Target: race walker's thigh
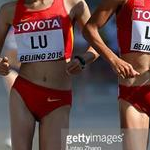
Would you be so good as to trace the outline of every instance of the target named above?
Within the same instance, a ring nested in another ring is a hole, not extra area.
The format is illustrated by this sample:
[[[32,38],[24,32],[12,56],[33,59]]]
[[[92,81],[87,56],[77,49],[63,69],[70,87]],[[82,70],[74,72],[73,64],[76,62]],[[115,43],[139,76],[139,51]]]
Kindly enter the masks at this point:
[[[129,103],[124,100],[119,100],[120,117],[121,123],[122,132],[124,132],[123,149],[124,150],[146,150],[147,148],[148,141],[149,123],[149,116],[145,113],[138,110],[133,106]]]
[[[41,120],[40,125],[40,150],[61,150],[61,132],[63,128],[68,129],[69,127],[69,122],[70,106],[66,105],[68,106],[63,106],[59,108],[58,108],[51,112]],[[64,145],[63,146],[64,148]]]
[[[33,116],[24,103],[19,93],[13,88],[11,91],[10,96],[10,111],[11,129],[11,134],[12,146],[12,150],[32,150],[32,143],[35,127],[35,120]]]

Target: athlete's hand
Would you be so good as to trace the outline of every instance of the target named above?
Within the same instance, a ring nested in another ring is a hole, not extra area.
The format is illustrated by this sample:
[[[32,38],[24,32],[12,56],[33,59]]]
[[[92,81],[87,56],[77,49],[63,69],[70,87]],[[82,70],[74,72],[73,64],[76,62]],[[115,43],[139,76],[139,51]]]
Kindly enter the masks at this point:
[[[68,63],[67,66],[67,72],[69,75],[72,74],[77,74],[81,72],[82,72],[83,69],[79,60],[78,59],[74,59]]]
[[[2,57],[4,58],[0,58],[0,75],[1,75],[5,76],[9,74],[10,66],[8,62],[8,58],[6,57]]]
[[[113,68],[113,69],[118,75],[119,76],[123,78],[132,78],[136,76],[140,75],[140,73],[133,69],[132,65],[123,60],[119,58],[117,58],[117,60],[116,58],[114,62],[113,60],[111,64]]]

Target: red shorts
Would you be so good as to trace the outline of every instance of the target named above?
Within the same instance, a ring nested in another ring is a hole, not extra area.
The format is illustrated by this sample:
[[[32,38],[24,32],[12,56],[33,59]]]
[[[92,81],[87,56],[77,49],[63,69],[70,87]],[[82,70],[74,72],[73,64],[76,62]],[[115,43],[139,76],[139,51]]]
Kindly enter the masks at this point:
[[[134,106],[136,108],[141,111],[146,113],[149,117],[150,115],[150,85],[140,86],[136,86],[128,87],[123,85],[119,85],[119,94],[118,99],[120,100],[122,99],[128,102]]]
[[[67,105],[71,105],[72,103],[72,94],[71,90],[65,91],[52,89],[40,86],[33,83],[19,76],[18,76],[14,83],[13,88],[15,88],[22,98],[22,99],[30,111],[38,121],[45,116],[54,110],[62,106]]]

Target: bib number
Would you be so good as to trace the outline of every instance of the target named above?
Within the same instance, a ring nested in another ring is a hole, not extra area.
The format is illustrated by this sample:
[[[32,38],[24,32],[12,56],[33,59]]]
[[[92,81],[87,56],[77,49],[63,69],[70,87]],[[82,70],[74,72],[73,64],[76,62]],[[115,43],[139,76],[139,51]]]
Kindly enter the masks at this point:
[[[132,31],[131,46],[131,51],[135,51],[148,52],[150,53],[150,11],[141,10],[135,9],[133,13]]]
[[[30,62],[42,61],[55,60],[59,59],[64,57],[64,40],[62,28],[59,18],[50,18],[52,19],[47,19],[38,21],[23,23],[17,25],[16,34],[15,32],[16,41],[18,48],[18,60],[23,63]]]

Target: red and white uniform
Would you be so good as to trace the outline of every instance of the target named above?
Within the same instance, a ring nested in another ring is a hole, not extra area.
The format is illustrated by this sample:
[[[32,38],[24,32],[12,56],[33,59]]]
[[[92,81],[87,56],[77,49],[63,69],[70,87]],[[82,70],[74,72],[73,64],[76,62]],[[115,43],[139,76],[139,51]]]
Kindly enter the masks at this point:
[[[24,5],[24,0],[19,0],[17,4],[16,11],[13,23],[13,25],[15,29],[15,36],[18,49],[18,60],[23,63],[29,62],[46,61],[64,59],[70,58],[72,54],[73,42],[73,37],[72,24],[68,14],[67,13],[64,6],[63,0],[54,0],[53,4],[49,7],[43,10],[35,11],[29,11]]]
[[[120,49],[121,54],[123,54],[133,52],[146,52],[150,53],[150,1],[148,0],[128,0],[126,4],[121,9],[117,15],[117,23],[118,37],[118,41]]]

